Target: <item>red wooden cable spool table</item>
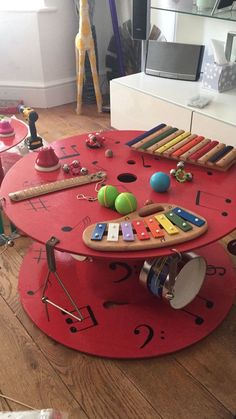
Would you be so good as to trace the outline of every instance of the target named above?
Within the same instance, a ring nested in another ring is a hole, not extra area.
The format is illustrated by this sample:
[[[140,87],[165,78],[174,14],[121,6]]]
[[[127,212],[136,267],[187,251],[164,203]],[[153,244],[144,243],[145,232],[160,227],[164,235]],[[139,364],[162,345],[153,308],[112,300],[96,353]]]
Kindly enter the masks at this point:
[[[211,333],[226,317],[234,301],[236,284],[235,276],[229,257],[217,241],[236,228],[236,191],[234,183],[236,176],[236,167],[232,166],[228,171],[222,172],[186,164],[186,169],[193,174],[193,182],[179,183],[173,177],[168,192],[158,193],[151,188],[149,181],[152,174],[159,171],[167,173],[176,165],[172,160],[136,153],[125,144],[141,132],[134,131],[106,131],[103,147],[92,149],[86,146],[87,134],[76,136],[51,143],[62,165],[76,159],[91,173],[101,171],[107,172],[106,184],[116,186],[119,192],[131,192],[135,194],[140,209],[148,199],[158,203],[172,204],[189,210],[208,221],[208,229],[203,235],[173,246],[179,252],[196,251],[207,260],[207,272],[203,285],[195,299],[182,309],[174,310],[168,303],[148,292],[138,281],[139,274],[145,260],[173,254],[172,246],[132,251],[99,251],[86,246],[82,238],[84,230],[92,224],[120,218],[120,214],[88,198],[97,196],[95,182],[15,202],[9,199],[9,193],[47,183],[70,178],[71,174],[64,173],[62,169],[51,172],[41,172],[34,170],[35,153],[30,153],[16,163],[7,174],[2,183],[1,195],[4,199],[4,210],[12,222],[35,241],[25,257],[19,275],[19,293],[24,308],[32,320],[42,331],[55,340],[71,348],[94,355],[119,358],[139,358],[152,357],[173,352],[195,343]],[[66,288],[73,297],[83,317],[81,322],[70,316],[75,311],[61,286],[52,277],[44,290],[48,269],[48,260],[45,246],[51,237],[56,237],[55,253],[56,269]],[[42,291],[65,311],[42,302]],[[106,148],[113,150],[113,157],[108,159],[105,155]],[[88,199],[78,199],[78,194],[82,195]]]

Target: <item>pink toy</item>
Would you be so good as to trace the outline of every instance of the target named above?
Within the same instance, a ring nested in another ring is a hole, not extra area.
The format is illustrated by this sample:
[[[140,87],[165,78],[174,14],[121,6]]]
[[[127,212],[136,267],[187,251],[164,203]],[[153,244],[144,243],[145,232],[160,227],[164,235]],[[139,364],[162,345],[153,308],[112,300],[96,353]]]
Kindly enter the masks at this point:
[[[12,127],[9,119],[3,119],[1,120],[0,121],[0,137],[6,137],[14,135],[14,131],[13,127]]]

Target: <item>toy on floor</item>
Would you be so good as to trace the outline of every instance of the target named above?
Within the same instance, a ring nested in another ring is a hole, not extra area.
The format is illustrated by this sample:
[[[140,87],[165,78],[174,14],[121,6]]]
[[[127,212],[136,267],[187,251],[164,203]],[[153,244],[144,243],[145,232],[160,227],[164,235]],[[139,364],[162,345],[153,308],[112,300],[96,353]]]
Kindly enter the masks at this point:
[[[150,204],[121,218],[113,220],[99,222],[91,225],[84,230],[83,235],[83,241],[90,248],[101,251],[128,251],[158,248],[168,246],[170,247],[183,242],[191,240],[201,235],[207,230],[208,226],[207,221],[202,217],[181,207],[181,208],[173,204]]]
[[[163,123],[125,143],[134,150],[144,153],[152,154],[157,157],[163,157],[202,166],[209,169],[214,169],[224,171],[228,170],[236,161],[236,148],[232,146],[223,144],[216,140],[212,140],[203,136],[195,134],[191,134],[191,132],[176,128]]]
[[[37,112],[32,109],[32,108],[21,105],[19,108],[19,112],[22,113],[23,116],[28,123],[29,125],[30,134],[31,135],[26,138],[25,143],[30,150],[33,150],[38,148],[42,146],[43,142],[41,137],[37,135],[36,125],[35,124],[39,117],[38,116]]]
[[[85,59],[86,51],[88,55],[90,63],[94,86],[95,93],[97,104],[98,112],[102,112],[102,97],[100,89],[99,81],[96,62],[95,48],[91,28],[89,15],[89,11],[88,0],[80,0],[80,10],[79,27],[79,31],[75,39],[76,64],[77,82],[77,113],[80,114],[82,109],[82,96],[84,75]]]

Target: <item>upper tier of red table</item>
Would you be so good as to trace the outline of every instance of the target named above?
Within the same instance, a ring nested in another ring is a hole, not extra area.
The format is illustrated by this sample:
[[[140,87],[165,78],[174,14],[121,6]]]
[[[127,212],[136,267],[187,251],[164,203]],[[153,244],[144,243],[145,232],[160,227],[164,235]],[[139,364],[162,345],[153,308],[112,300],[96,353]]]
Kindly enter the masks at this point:
[[[179,183],[175,178],[171,176],[171,185],[168,191],[164,193],[157,193],[151,187],[149,181],[152,174],[161,171],[169,174],[170,169],[177,167],[175,161],[136,152],[127,146],[126,142],[137,136],[141,132],[135,131],[110,131],[103,133],[106,139],[102,148],[98,149],[91,149],[86,146],[87,133],[51,143],[62,165],[76,160],[91,173],[102,170],[107,173],[106,184],[116,186],[120,192],[130,191],[136,196],[139,208],[144,206],[145,201],[150,200],[157,203],[167,203],[182,207],[198,214],[208,221],[208,230],[201,237],[174,246],[181,252],[196,249],[216,241],[236,228],[236,190],[235,186],[236,172],[236,166],[231,167],[227,172],[219,172],[208,168],[193,166],[186,163],[185,170],[193,174],[192,182]],[[5,198],[4,209],[11,221],[29,236],[41,243],[46,243],[52,235],[60,239],[56,249],[63,251],[76,254],[101,258],[140,259],[162,255],[170,254],[171,250],[167,247],[149,250],[113,252],[107,252],[92,250],[83,243],[82,236],[84,229],[90,224],[118,219],[122,216],[111,209],[102,207],[98,202],[84,199],[78,199],[78,194],[82,194],[86,197],[96,197],[95,183],[80,186],[36,197],[19,202],[12,202],[9,198],[8,194],[15,191],[46,183],[68,178],[74,175],[64,173],[62,169],[51,172],[38,172],[34,166],[37,153],[30,153],[15,164],[7,174],[2,184],[1,191],[1,196]],[[114,157],[110,158],[105,156],[105,149],[111,149]]]

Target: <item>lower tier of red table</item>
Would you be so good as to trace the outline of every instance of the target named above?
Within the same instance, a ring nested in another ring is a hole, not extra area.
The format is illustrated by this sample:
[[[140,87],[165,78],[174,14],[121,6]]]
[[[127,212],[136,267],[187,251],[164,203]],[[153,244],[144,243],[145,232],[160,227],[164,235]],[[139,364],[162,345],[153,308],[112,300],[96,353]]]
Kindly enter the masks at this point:
[[[41,299],[44,285],[48,270],[45,246],[38,243],[34,243],[25,257],[20,273],[19,284],[19,291],[22,304],[32,321],[45,333],[59,343],[79,351],[94,355],[115,358],[146,358],[171,353],[194,344],[210,334],[225,318],[234,302],[236,286],[235,274],[229,257],[218,243],[213,244],[196,251],[200,255],[205,257],[208,265],[206,278],[200,292],[190,304],[179,310],[172,309],[168,303],[152,295],[138,283],[138,278],[143,262],[135,261],[87,260],[83,262],[76,260],[70,254],[56,251],[56,261],[58,274],[79,308],[84,318],[82,322],[77,321],[64,312],[52,306],[46,306]],[[47,297],[69,312],[73,313],[73,308],[52,273],[46,292]]]

